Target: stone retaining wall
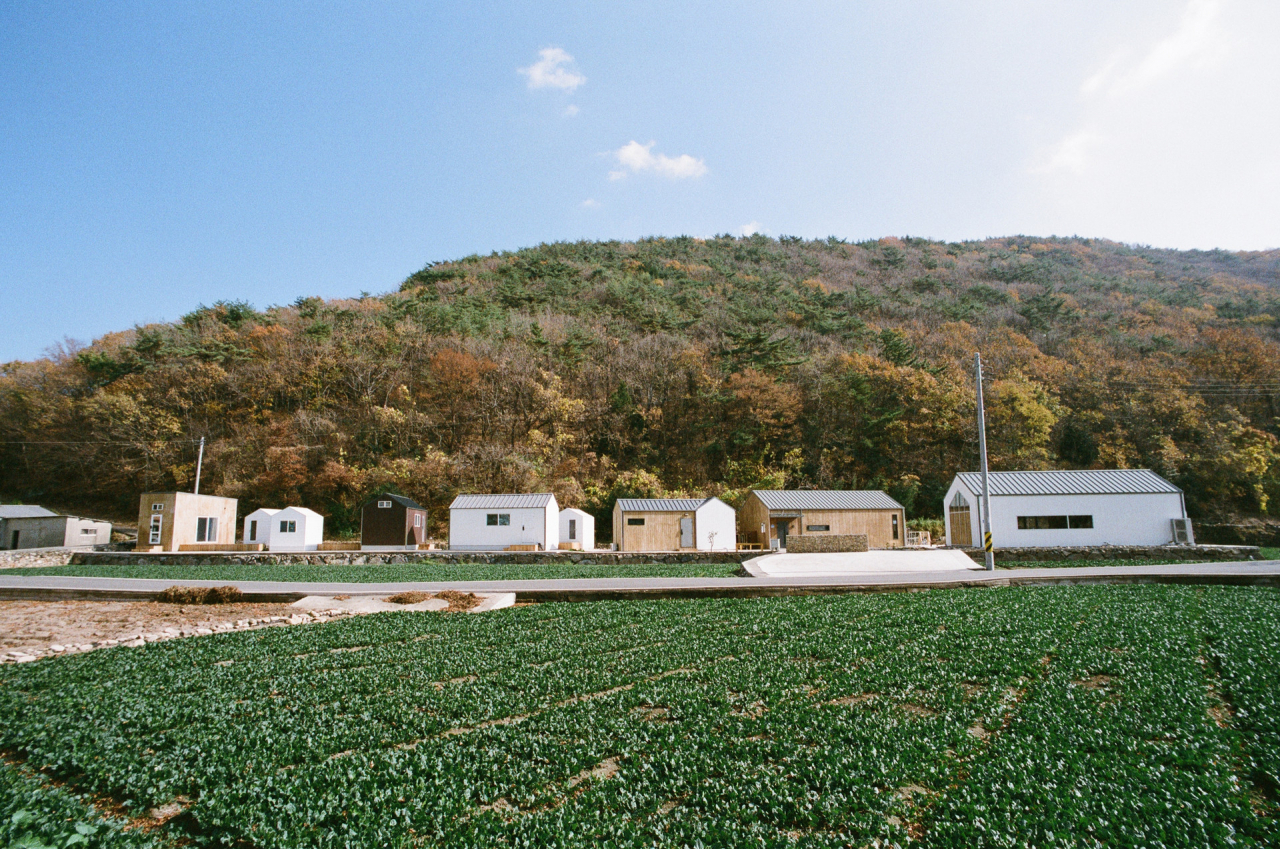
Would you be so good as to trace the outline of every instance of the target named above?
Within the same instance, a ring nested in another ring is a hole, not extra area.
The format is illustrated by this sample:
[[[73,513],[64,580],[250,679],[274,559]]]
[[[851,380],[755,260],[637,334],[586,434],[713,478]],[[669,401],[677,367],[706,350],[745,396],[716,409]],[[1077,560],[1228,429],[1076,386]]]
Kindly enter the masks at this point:
[[[76,549],[66,548],[40,548],[38,549],[27,549],[5,550],[0,551],[0,569],[35,567],[46,566],[66,566]]]
[[[1119,546],[996,548],[994,552],[996,563],[1038,561],[1050,562],[1064,561],[1158,559],[1163,560],[1184,560],[1189,562],[1261,560],[1259,548],[1255,546],[1186,545],[1180,546]],[[984,561],[982,549],[965,549],[968,555],[977,561]]]
[[[109,552],[76,552],[69,561],[75,565],[103,565],[154,564],[162,565],[293,564],[334,565],[395,565],[424,563],[432,565],[469,564],[501,564],[524,565],[565,563],[597,565],[668,564],[739,564],[745,560],[760,556],[762,552],[624,552],[590,551],[492,552],[463,551],[373,552],[333,552],[218,553],[200,552],[175,553]]]
[[[787,538],[786,553],[793,553],[865,552],[869,550],[868,534],[852,534],[848,535],[832,534],[816,534],[791,536]]]

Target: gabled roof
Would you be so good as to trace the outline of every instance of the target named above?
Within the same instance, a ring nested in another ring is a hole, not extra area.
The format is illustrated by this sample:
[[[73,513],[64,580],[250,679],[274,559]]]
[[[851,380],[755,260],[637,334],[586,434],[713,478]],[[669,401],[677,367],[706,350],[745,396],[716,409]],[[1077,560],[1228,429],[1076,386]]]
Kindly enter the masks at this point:
[[[0,519],[11,519],[30,518],[53,517],[59,515],[45,508],[35,505],[0,505]]]
[[[752,490],[753,494],[770,510],[904,510],[904,506],[884,492],[877,490],[854,491],[828,490]]]
[[[264,514],[268,516],[273,516],[281,511],[282,508],[260,508],[246,515],[246,517],[260,514]]]
[[[458,495],[450,505],[450,509],[507,509],[540,508],[545,507],[553,501],[554,497],[553,493],[536,493],[534,494],[474,494]]]
[[[290,506],[283,509],[300,514],[322,520],[324,517],[320,514],[308,508],[295,506]]]
[[[617,504],[621,512],[693,512],[713,498],[700,498],[686,499],[670,498],[668,499],[618,499]]]
[[[1180,489],[1162,477],[1147,469],[1129,470],[1032,471],[992,472],[988,474],[990,495],[1002,496],[1071,495],[1098,494],[1136,494],[1181,493]],[[981,474],[976,472],[964,472],[956,476],[971,493],[981,493]]]
[[[363,506],[367,507],[370,504],[382,500],[390,500],[407,508],[414,509],[424,509],[415,501],[407,497],[391,493],[383,493],[370,498]]]
[[[570,513],[579,514],[585,516],[591,516],[591,514],[585,511],[578,508],[564,508],[560,510],[560,513]]]

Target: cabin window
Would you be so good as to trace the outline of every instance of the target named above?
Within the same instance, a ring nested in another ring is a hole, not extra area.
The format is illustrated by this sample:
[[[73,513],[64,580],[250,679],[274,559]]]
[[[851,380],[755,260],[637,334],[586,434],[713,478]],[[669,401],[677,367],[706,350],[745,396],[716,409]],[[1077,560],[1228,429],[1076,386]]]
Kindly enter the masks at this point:
[[[418,528],[422,526],[422,514],[415,514],[413,518],[414,519],[413,523],[413,527]]]
[[[378,508],[391,508],[392,504],[391,500],[380,500],[378,503]]]
[[[151,510],[154,512],[162,512],[164,508],[164,503],[153,503],[151,506]]]
[[[899,527],[899,516],[896,514],[892,514],[892,539],[898,540],[900,532]]]
[[[1018,516],[1018,529],[1024,530],[1057,529],[1093,529],[1093,515],[1077,515],[1065,516],[1059,515],[1057,516]]]
[[[571,518],[568,522],[568,536],[569,540],[576,540],[576,520]]]
[[[830,530],[830,526],[825,524],[820,525],[814,524],[812,525],[806,525],[805,528],[807,532],[827,532]]]
[[[487,514],[486,523],[489,526],[510,526],[510,514]]]
[[[627,518],[627,526],[645,526],[645,518]]]
[[[95,528],[84,528],[80,530],[82,535],[96,535],[97,532]]]
[[[280,520],[280,533],[292,533],[296,532],[296,520]]]
[[[257,533],[257,521],[253,519],[250,523],[250,527],[249,536],[250,541],[256,541]]]
[[[163,518],[161,515],[152,515],[150,522],[149,535],[149,544],[156,545],[161,543],[161,533]]]
[[[217,517],[199,517],[197,523],[196,542],[217,542]]]

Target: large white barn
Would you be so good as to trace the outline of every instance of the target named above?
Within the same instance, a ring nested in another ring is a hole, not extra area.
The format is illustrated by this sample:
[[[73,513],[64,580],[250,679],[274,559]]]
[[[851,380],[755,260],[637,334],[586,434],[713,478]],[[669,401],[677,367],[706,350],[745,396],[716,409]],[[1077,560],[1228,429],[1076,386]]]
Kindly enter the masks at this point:
[[[482,494],[457,496],[450,507],[449,549],[454,550],[504,550],[512,546],[536,546],[538,550],[556,550],[559,544],[559,509],[554,495],[550,493],[530,494]]]
[[[1069,547],[1111,545],[1159,545],[1194,542],[1181,489],[1148,469],[1132,470],[1039,471],[993,472],[988,474],[993,542],[996,548],[1035,547]],[[974,472],[957,474],[944,499],[947,545],[980,546],[981,542],[981,474]]]

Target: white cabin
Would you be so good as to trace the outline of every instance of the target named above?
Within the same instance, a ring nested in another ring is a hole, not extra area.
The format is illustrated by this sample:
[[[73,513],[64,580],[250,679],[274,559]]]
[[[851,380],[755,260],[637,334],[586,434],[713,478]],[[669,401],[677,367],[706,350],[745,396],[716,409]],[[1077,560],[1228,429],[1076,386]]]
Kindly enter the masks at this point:
[[[988,474],[993,544],[997,548],[1040,547],[1073,547],[1115,545],[1153,546],[1195,542],[1181,489],[1153,472],[1144,470],[1121,470],[994,472]],[[958,473],[944,499],[947,545],[981,547],[981,473]]]
[[[323,541],[324,517],[308,508],[290,506],[282,509],[263,508],[246,515],[243,526],[243,542],[247,544],[263,544],[269,551],[315,551]]]
[[[565,508],[559,512],[559,544],[561,548],[569,548],[577,550],[595,550],[595,520],[592,515],[576,508]]]
[[[449,549],[502,551],[514,546],[534,546],[538,550],[556,550],[559,545],[559,507],[552,493],[531,494],[481,494],[457,496],[450,506]]]

